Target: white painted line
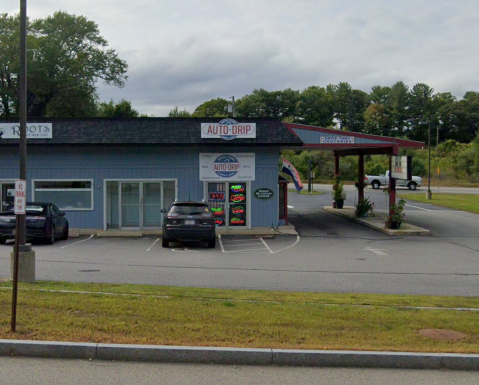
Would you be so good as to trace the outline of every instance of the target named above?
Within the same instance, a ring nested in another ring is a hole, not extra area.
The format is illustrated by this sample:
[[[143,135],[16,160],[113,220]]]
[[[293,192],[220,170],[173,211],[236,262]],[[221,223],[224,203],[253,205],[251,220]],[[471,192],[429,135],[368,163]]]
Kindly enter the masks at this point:
[[[250,239],[242,239],[240,240],[224,240],[222,241],[225,245],[229,243],[244,242],[249,242],[252,240]]]
[[[63,249],[73,245],[75,245],[79,243],[87,241],[93,238],[94,236],[94,234],[92,234],[89,238],[79,241],[76,242],[65,246],[61,247]]]
[[[240,247],[254,245],[261,245],[260,241],[255,243],[244,244],[236,245],[227,245],[225,244],[226,247]]]
[[[277,253],[288,249],[293,247],[300,241],[300,237],[301,236],[297,235],[297,239],[294,244],[291,245],[285,248],[278,250],[272,253]]]
[[[287,205],[287,208],[291,208],[292,209],[296,207],[294,206],[293,206]]]
[[[263,243],[267,249],[268,249],[270,253],[274,253],[273,252],[271,249],[263,239],[264,238],[259,238]]]
[[[149,252],[152,248],[160,239],[161,238],[157,238],[155,241],[146,251]]]
[[[420,207],[407,204],[405,206],[411,207],[426,211],[434,211],[432,210],[431,210]]]
[[[260,251],[266,252],[267,251],[263,248],[259,249],[255,249],[243,250],[237,250],[225,251],[222,252],[226,253],[232,253],[243,252]]]
[[[378,255],[384,256],[388,256],[389,255],[383,252],[384,249],[377,249],[369,248],[369,247],[362,250],[366,251],[370,251]]]
[[[224,254],[225,250],[221,239],[221,234],[218,234],[218,240],[222,251]]]

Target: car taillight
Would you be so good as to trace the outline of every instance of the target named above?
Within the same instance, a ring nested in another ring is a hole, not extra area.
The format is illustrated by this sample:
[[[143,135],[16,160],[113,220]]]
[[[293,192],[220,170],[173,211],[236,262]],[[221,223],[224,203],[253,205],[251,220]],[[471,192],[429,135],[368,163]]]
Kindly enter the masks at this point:
[[[175,213],[171,213],[166,217],[170,218],[174,218],[179,217],[179,214]]]

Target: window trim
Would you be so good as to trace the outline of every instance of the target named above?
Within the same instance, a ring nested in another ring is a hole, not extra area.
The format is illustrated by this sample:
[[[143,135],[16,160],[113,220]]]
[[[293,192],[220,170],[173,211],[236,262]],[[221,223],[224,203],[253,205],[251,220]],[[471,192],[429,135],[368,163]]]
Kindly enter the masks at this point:
[[[95,211],[94,192],[94,179],[89,179],[77,178],[73,179],[69,178],[70,179],[32,179],[31,184],[32,182],[32,201],[35,201],[35,191],[54,191],[58,192],[58,191],[62,192],[71,191],[91,191],[91,204],[90,208],[63,208],[57,205],[58,209],[62,211]],[[91,189],[85,188],[77,188],[79,189],[71,188],[65,188],[49,189],[43,188],[35,189],[35,182],[91,182]]]

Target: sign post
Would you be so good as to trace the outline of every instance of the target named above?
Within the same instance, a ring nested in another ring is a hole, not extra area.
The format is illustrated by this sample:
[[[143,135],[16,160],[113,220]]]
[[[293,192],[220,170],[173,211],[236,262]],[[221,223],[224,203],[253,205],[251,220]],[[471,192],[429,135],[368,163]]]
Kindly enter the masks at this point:
[[[17,300],[18,286],[19,264],[19,215],[25,215],[26,211],[26,180],[16,180],[15,183],[14,206],[14,212],[16,216],[15,245],[14,250],[13,279],[12,302],[11,325],[11,331],[15,333],[16,325],[16,316]]]

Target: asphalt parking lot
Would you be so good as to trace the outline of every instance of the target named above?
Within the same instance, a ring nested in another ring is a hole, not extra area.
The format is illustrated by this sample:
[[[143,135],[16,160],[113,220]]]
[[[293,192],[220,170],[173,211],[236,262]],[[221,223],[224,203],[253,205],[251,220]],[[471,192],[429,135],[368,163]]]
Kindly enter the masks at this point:
[[[252,236],[248,235],[221,235],[214,249],[208,249],[205,243],[172,244],[169,249],[161,248],[161,240],[153,235],[140,238],[99,238],[95,236],[85,236],[57,242],[51,246],[38,244],[33,246],[36,253],[36,278],[40,280],[122,283],[245,289],[300,291],[343,292],[479,296],[479,215],[441,208],[435,206],[413,203],[406,206],[408,219],[411,223],[431,230],[430,236],[411,236],[405,237],[389,236],[326,212],[321,208],[330,203],[329,194],[307,195],[290,194],[290,222],[294,224],[299,235]],[[0,245],[0,277],[9,277],[11,244]],[[368,191],[376,199],[379,207],[383,199],[382,192]]]

